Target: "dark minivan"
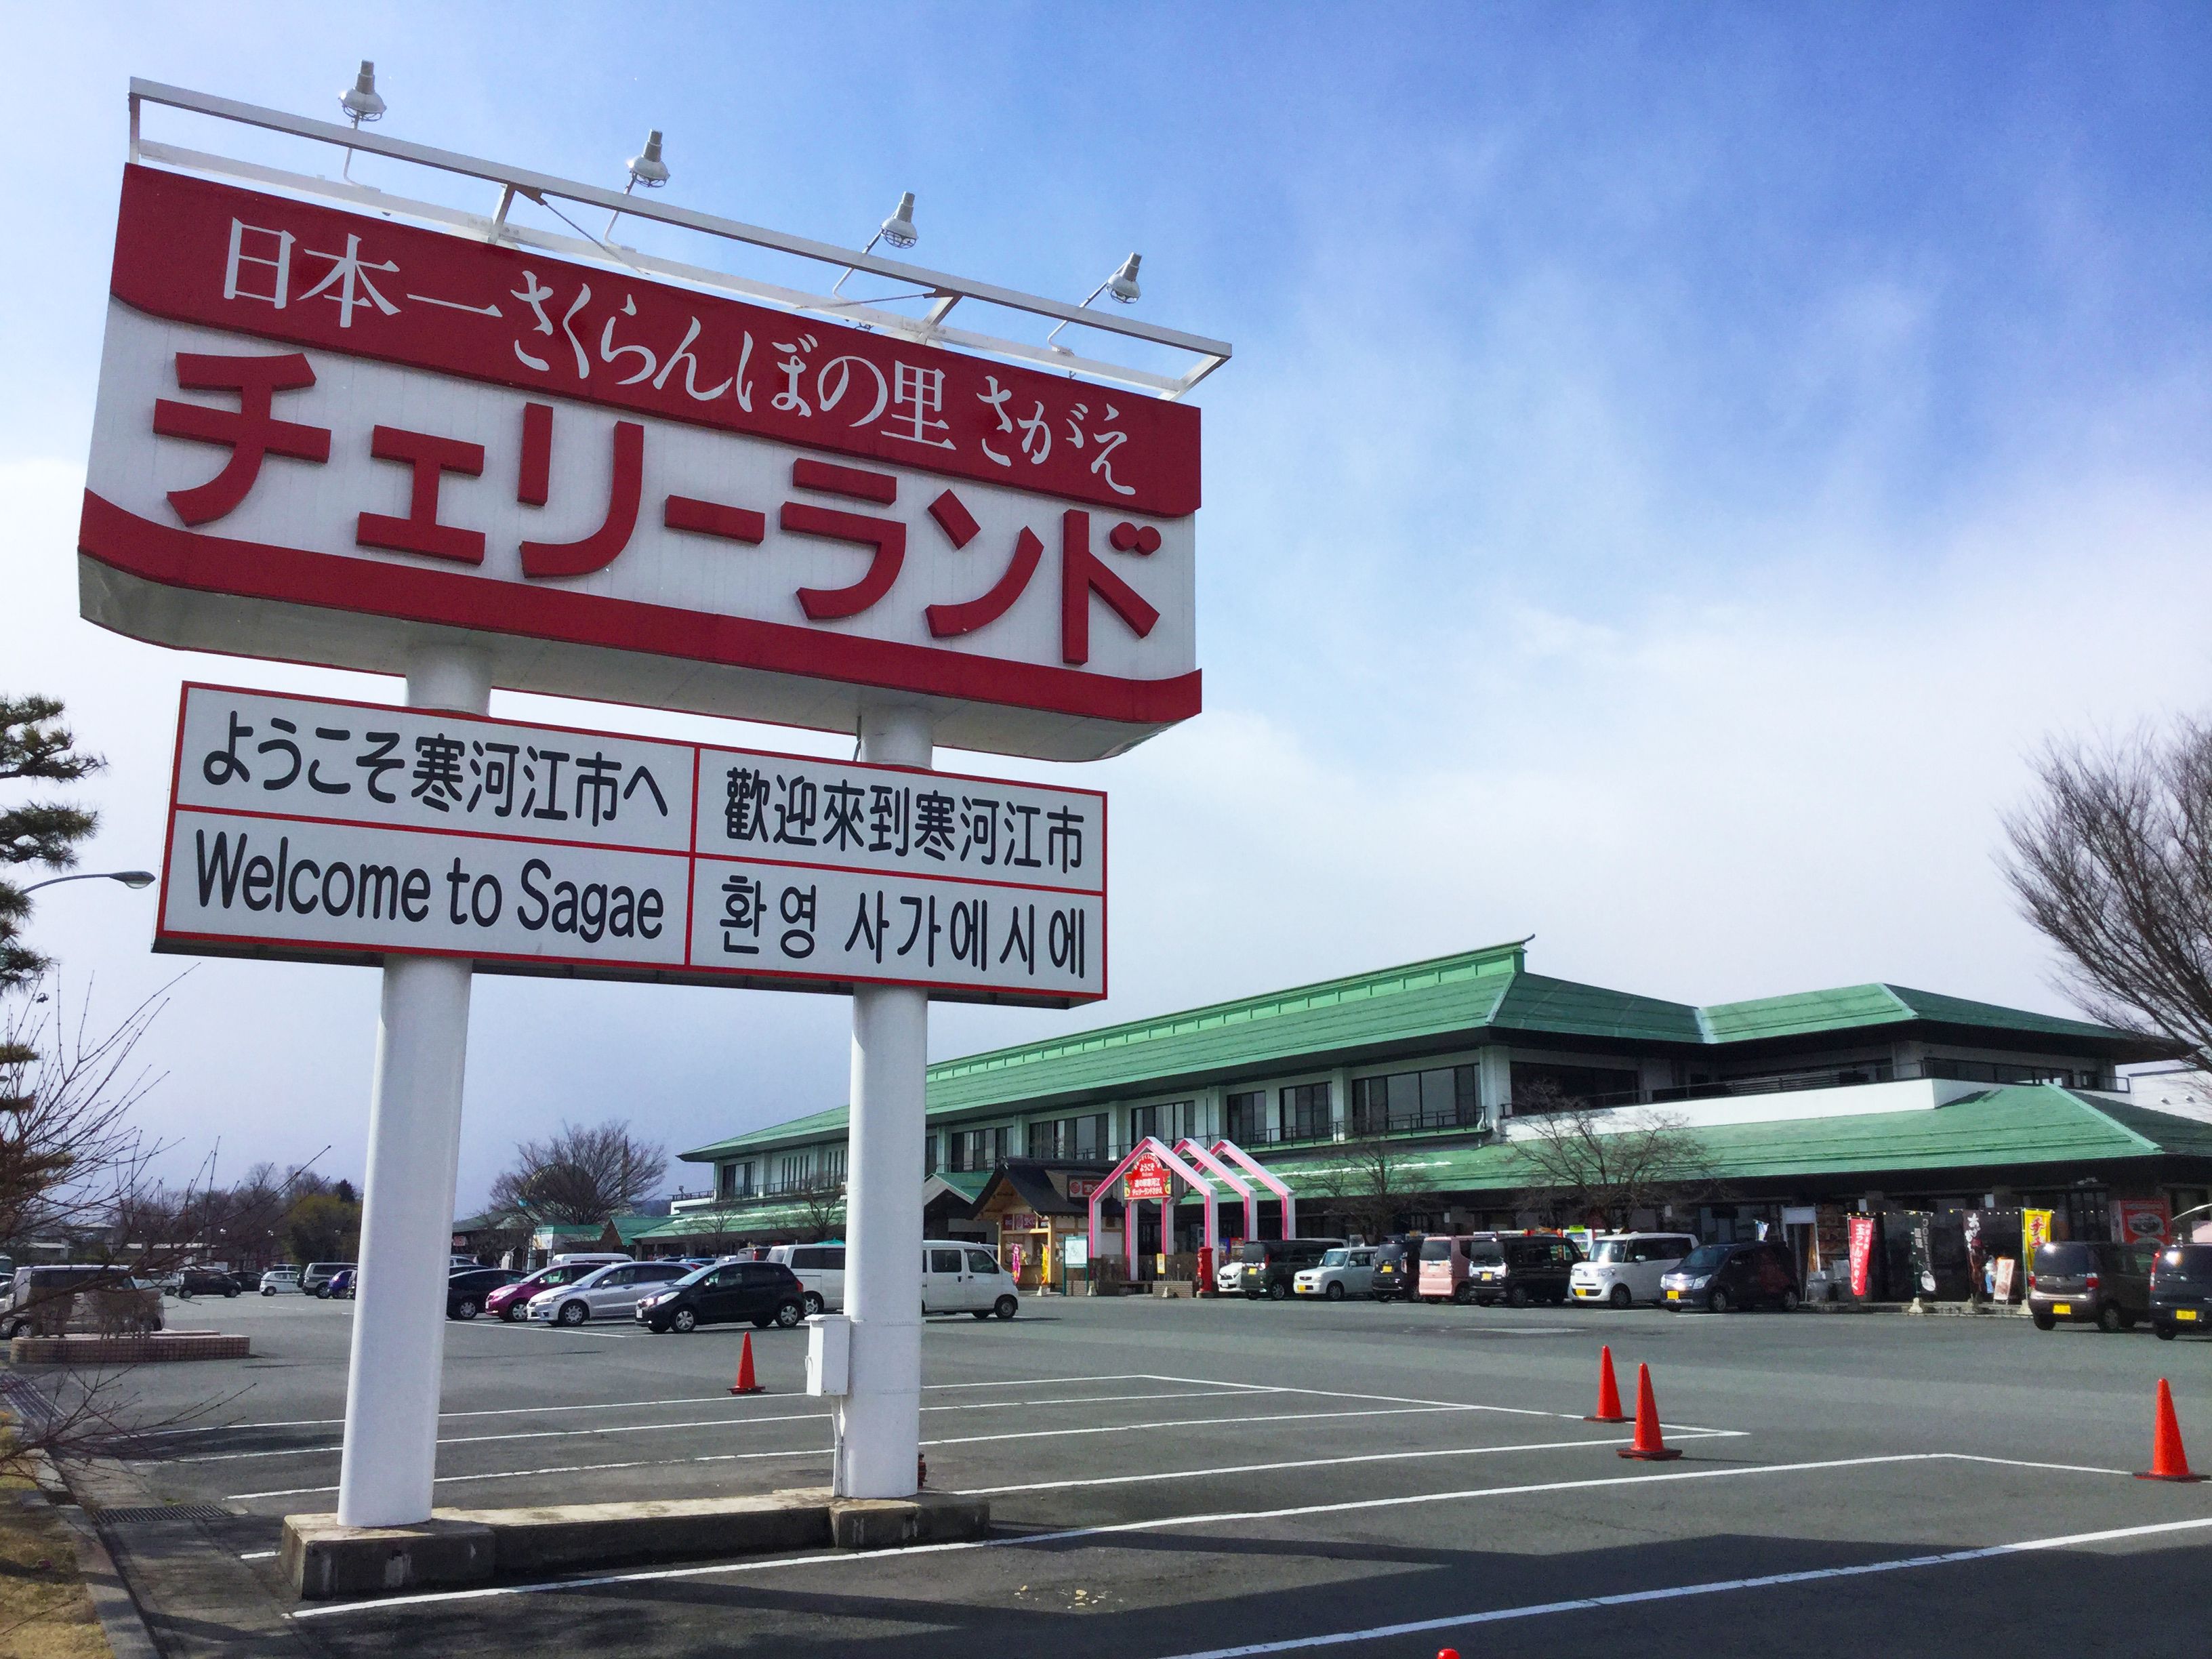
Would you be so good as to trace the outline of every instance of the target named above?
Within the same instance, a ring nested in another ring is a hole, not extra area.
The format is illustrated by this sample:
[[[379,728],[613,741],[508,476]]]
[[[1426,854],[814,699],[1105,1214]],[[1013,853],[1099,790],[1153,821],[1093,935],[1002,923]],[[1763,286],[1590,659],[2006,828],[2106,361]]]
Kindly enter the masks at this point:
[[[474,1320],[483,1311],[486,1299],[492,1291],[514,1285],[526,1276],[522,1272],[514,1269],[478,1267],[461,1269],[449,1275],[446,1311],[447,1318],[464,1321]]]
[[[1744,1242],[1698,1246],[1661,1279],[1662,1299],[1671,1310],[1699,1305],[1717,1313],[1769,1304],[1785,1312],[1795,1311],[1800,1302],[1794,1259],[1784,1247],[1774,1242]]]
[[[639,1300],[634,1317],[655,1333],[688,1333],[704,1324],[746,1321],[761,1328],[772,1323],[787,1329],[798,1326],[805,1316],[803,1286],[790,1268],[781,1263],[761,1261],[726,1261],[696,1270],[659,1293],[648,1293]]]
[[[1417,1232],[1387,1240],[1378,1247],[1374,1264],[1372,1294],[1376,1300],[1411,1300],[1417,1293],[1420,1254],[1425,1236]]]
[[[2151,1266],[2158,1247],[2100,1241],[2046,1242],[2036,1250],[2028,1282],[2028,1308],[2037,1329],[2049,1331],[2060,1322],[2094,1323],[2106,1334],[2124,1331],[2150,1315]]]
[[[1569,1299],[1572,1267],[1584,1259],[1575,1243],[1561,1236],[1543,1234],[1517,1235],[1495,1235],[1494,1243],[1480,1237],[1468,1246],[1470,1272],[1468,1284],[1473,1300],[1489,1306],[1502,1299],[1510,1306],[1521,1307],[1539,1301],[1559,1306]]]
[[[1346,1242],[1340,1238],[1314,1239],[1293,1238],[1266,1241],[1247,1241],[1240,1249],[1240,1288],[1247,1299],[1256,1299],[1263,1295],[1270,1299],[1285,1300],[1291,1297],[1297,1272],[1319,1265],[1328,1249],[1344,1247]]]
[[[2212,1333],[2212,1243],[2176,1243],[2159,1251],[2151,1278],[2149,1311],[2154,1334],[2161,1340],[2172,1340],[2184,1330]]]

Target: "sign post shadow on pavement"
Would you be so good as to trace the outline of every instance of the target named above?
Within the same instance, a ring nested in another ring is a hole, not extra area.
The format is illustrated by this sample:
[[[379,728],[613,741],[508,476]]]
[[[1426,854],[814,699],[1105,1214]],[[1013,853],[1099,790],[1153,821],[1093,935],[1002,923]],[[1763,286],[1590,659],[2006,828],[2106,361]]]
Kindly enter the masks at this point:
[[[1223,343],[332,124],[137,81],[79,552],[82,613],[100,625],[161,645],[406,676],[404,708],[188,684],[182,701],[157,950],[381,965],[383,983],[338,1508],[344,1526],[408,1526],[429,1518],[471,975],[484,971],[847,993],[854,1001],[848,1204],[851,1391],[836,1401],[836,1491],[850,1498],[906,1497],[917,1486],[924,1079],[931,997],[1069,1006],[1107,994],[1105,799],[1097,793],[934,771],[939,744],[1051,761],[1107,758],[1200,710],[1194,599],[1200,419],[1181,397],[1230,355]],[[515,201],[560,199],[922,288],[922,317],[727,278],[522,223]],[[490,217],[153,142],[142,115],[167,106],[497,185]],[[852,763],[491,720],[494,687],[854,733]],[[945,318],[963,302],[1078,324],[1194,358],[1174,376],[953,328]]]

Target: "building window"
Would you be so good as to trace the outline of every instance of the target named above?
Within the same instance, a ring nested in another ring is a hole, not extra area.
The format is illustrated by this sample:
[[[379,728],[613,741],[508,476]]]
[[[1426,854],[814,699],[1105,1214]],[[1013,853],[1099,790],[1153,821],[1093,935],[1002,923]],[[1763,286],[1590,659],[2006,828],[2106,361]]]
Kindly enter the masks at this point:
[[[1198,1104],[1194,1099],[1132,1108],[1131,1112],[1131,1142],[1133,1146],[1149,1135],[1172,1146],[1185,1137],[1202,1138],[1205,1130]]]
[[[1481,1121],[1476,1066],[1467,1065],[1353,1079],[1352,1107],[1352,1133],[1363,1135],[1418,1129],[1476,1126]]]
[[[730,1200],[751,1197],[755,1191],[754,1176],[755,1165],[750,1162],[739,1164],[726,1163],[717,1166],[716,1195],[720,1200]]]
[[[923,1176],[926,1180],[934,1175],[938,1167],[938,1138],[934,1132],[925,1133]]]
[[[1590,1105],[1633,1104],[1640,1098],[1640,1076],[1635,1070],[1515,1060],[1511,1065],[1510,1078],[1515,1113],[1541,1112]]]
[[[1103,1113],[1058,1119],[1033,1121],[1027,1126],[1026,1137],[1029,1158],[1045,1160],[1101,1160],[1106,1157],[1108,1143],[1107,1115]]]
[[[1226,1138],[1237,1144],[1257,1143],[1265,1139],[1266,1098],[1264,1090],[1230,1093],[1224,1102],[1226,1121],[1224,1131]]]
[[[956,1131],[950,1135],[951,1155],[950,1168],[954,1171],[987,1170],[994,1168],[1011,1154],[1012,1129],[1003,1126],[991,1128]]]
[[[842,1183],[846,1169],[847,1150],[843,1146],[811,1147],[779,1156],[773,1183],[768,1191],[776,1194],[820,1191],[833,1188]]]
[[[1281,1139],[1328,1139],[1332,1132],[1329,1084],[1324,1083],[1287,1086],[1280,1090]]]

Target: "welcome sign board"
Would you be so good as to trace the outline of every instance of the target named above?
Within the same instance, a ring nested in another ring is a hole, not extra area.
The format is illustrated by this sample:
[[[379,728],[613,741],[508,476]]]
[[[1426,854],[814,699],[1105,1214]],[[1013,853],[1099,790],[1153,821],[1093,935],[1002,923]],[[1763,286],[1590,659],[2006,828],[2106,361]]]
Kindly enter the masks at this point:
[[[490,971],[836,990],[866,983],[920,984],[943,999],[1066,1005],[1106,994],[1105,798],[1093,792],[621,736],[441,713],[189,684],[183,694],[156,950],[374,963],[388,953],[454,955]]]

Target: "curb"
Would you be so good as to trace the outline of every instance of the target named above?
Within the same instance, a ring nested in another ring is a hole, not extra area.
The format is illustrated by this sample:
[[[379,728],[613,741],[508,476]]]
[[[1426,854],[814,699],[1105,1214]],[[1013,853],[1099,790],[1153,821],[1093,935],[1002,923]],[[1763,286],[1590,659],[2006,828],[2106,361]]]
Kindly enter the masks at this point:
[[[71,1534],[79,1573],[99,1623],[115,1659],[162,1659],[140,1610],[95,1524],[70,1493],[64,1476],[42,1452],[30,1457],[37,1497]],[[57,1501],[55,1493],[61,1492],[68,1501]]]

